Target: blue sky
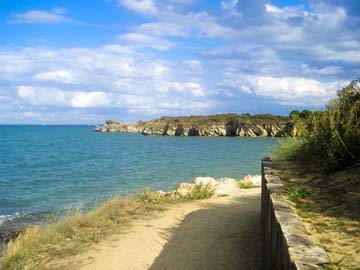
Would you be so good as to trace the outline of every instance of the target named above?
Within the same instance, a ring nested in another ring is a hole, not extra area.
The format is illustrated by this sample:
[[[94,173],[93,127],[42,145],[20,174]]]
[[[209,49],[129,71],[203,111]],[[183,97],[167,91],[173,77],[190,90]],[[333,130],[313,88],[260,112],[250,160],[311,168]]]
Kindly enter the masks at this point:
[[[20,1],[2,0],[0,4],[0,124],[16,123],[27,124],[45,123],[50,124],[103,123],[107,118],[122,121],[145,120],[165,115],[182,115],[236,112],[287,114],[293,109],[313,109],[320,108],[335,95],[335,91],[360,76],[360,0],[225,0],[221,1],[187,0],[77,0],[70,1],[34,0]]]

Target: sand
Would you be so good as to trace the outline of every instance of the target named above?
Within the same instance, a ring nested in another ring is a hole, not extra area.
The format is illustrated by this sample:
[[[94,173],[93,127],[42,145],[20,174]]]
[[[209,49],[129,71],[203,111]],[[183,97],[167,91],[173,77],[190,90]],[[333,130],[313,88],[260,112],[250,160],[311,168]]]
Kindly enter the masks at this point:
[[[259,270],[261,265],[259,217],[260,213],[260,188],[254,188],[246,190],[238,190],[231,196],[178,204],[150,219],[138,221],[125,233],[104,241],[99,244],[93,249],[77,257],[76,261],[81,262],[81,270],[143,269],[162,270],[167,269],[171,270],[216,269]]]

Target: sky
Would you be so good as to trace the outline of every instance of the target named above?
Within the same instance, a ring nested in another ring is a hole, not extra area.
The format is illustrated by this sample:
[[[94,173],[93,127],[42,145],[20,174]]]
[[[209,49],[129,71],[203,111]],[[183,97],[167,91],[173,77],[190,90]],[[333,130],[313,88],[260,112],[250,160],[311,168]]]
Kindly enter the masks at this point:
[[[287,115],[292,109],[320,109],[336,95],[336,91],[360,76],[360,0],[144,0],[0,0],[0,124],[97,124],[109,119],[128,122],[166,116],[209,114],[232,112],[241,113],[269,113]]]

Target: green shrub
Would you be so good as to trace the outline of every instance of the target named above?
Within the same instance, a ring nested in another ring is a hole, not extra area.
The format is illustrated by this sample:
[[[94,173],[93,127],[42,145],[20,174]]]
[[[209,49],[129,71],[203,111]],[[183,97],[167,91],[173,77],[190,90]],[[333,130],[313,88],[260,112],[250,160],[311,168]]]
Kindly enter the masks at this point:
[[[279,146],[274,152],[275,159],[286,160],[294,160],[320,167],[326,172],[349,167],[360,162],[360,80],[355,80],[338,92],[337,97],[329,102],[324,111],[320,113],[318,112],[311,113],[308,118],[306,127],[299,138]]]
[[[239,181],[239,188],[242,189],[248,189],[253,187],[252,183],[248,181]]]
[[[198,200],[211,198],[214,194],[214,190],[212,189],[210,185],[195,185],[193,189],[190,194],[184,197],[185,200]]]

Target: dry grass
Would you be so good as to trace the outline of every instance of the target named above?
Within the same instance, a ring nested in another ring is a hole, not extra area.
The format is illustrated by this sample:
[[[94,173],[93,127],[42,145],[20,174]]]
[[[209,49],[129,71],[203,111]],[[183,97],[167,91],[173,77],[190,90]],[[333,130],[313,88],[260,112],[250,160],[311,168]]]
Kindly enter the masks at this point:
[[[197,199],[205,199],[211,196],[207,188],[197,189],[193,195],[185,198],[171,197],[163,197],[156,193],[146,189],[143,194],[131,197],[119,197],[113,198],[94,209],[88,212],[83,212],[80,208],[69,210],[68,214],[41,227],[29,227],[16,239],[10,242],[4,252],[3,270],[28,269],[54,269],[50,262],[54,259],[64,258],[78,254],[89,248],[93,244],[98,242],[111,235],[122,232],[129,225],[132,220],[145,217],[157,211],[164,210],[168,204]],[[60,269],[71,269],[74,265],[60,266]]]
[[[342,171],[325,176],[321,174],[309,173],[302,171],[296,166],[288,164],[279,170],[279,174],[289,190],[288,195],[297,197],[292,199],[296,206],[298,214],[304,222],[307,231],[315,243],[326,250],[332,263],[328,267],[329,270],[360,270],[360,178],[359,176],[360,168],[355,168],[351,170]],[[307,196],[299,196],[305,194]]]

